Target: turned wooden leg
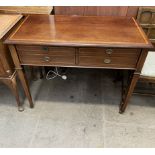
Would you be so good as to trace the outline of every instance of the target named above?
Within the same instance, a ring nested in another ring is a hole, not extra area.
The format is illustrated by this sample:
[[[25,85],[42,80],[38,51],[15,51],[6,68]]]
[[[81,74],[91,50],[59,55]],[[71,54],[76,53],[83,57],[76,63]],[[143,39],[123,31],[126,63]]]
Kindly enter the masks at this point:
[[[17,69],[18,76],[22,85],[23,88],[26,96],[28,99],[30,104],[30,108],[33,108],[34,107],[32,99],[29,88],[28,82],[26,77],[23,71],[23,69],[21,65],[20,66],[20,62],[17,54],[16,47],[15,49],[14,45],[9,45],[9,47],[13,60],[13,61],[15,65],[16,71]]]
[[[18,109],[20,112],[24,110],[24,109],[21,104],[20,101],[19,95],[18,91],[16,78],[16,74],[14,72],[14,74],[11,78],[1,79],[0,79],[4,84],[8,86],[14,95],[15,96],[18,108]]]
[[[138,73],[134,73],[130,81],[130,83],[129,83],[127,88],[126,91],[124,91],[122,98],[122,100],[120,106],[119,113],[123,113],[125,110],[128,104],[130,98],[133,92],[137,82],[140,76],[140,74]]]

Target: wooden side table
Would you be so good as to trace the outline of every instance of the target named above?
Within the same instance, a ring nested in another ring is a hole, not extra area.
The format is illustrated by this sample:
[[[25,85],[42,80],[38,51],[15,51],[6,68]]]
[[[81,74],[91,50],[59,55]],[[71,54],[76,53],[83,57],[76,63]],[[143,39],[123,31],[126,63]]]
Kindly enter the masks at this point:
[[[7,85],[11,90],[16,98],[19,111],[23,111],[23,108],[22,108],[20,103],[19,96],[17,88],[16,75],[16,70],[14,68],[14,64],[11,57],[9,50],[7,46],[3,44],[3,42],[6,37],[8,33],[22,17],[22,15],[8,15],[0,14],[0,48],[0,81]]]
[[[126,108],[135,86],[139,77],[146,57],[149,49],[152,48],[152,45],[143,31],[134,18],[128,17],[109,17],[101,16],[103,17],[93,16],[70,16],[36,15],[29,15],[23,22],[17,30],[11,34],[9,38],[4,42],[9,45],[9,49],[18,72],[19,78],[22,84],[28,99],[29,99],[30,105],[33,105],[30,92],[29,94],[29,85],[27,85],[25,75],[22,70],[23,66],[52,66],[65,67],[88,68],[115,69],[132,70],[132,76],[126,89],[123,95],[120,106],[120,113],[124,112]]]

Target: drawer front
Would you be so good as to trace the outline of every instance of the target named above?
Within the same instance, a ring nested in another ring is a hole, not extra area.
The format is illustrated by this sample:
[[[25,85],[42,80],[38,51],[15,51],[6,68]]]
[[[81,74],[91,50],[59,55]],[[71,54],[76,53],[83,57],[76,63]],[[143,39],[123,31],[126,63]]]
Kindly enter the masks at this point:
[[[57,47],[39,46],[25,46],[19,45],[17,46],[16,46],[19,57],[20,60],[22,64],[37,65],[64,65],[66,66],[75,65],[75,50],[74,48],[64,47]]]
[[[136,49],[118,49],[100,48],[80,48],[79,51],[79,65],[82,66],[98,67],[102,67],[123,68],[135,68],[140,54],[140,50]]]

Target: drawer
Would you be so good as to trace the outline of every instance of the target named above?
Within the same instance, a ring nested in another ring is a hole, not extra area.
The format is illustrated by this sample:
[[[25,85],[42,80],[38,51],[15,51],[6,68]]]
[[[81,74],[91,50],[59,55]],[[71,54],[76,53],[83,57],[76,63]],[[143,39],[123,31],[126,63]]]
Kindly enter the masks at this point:
[[[57,47],[39,46],[31,46],[21,45],[17,45],[16,47],[19,57],[20,60],[22,64],[29,65],[48,65],[46,66],[53,65],[65,65],[63,66],[75,65],[75,50],[74,48],[66,47]]]
[[[80,48],[79,51],[79,66],[83,66],[98,67],[109,67],[116,68],[114,67],[121,68],[135,68],[140,54],[140,50],[138,49],[118,49],[100,48]]]

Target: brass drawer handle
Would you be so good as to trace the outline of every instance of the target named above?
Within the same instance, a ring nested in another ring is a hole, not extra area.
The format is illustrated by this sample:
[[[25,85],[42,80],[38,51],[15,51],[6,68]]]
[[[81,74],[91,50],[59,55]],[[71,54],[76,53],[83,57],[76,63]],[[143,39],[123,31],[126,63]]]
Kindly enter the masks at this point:
[[[104,63],[108,64],[111,63],[111,59],[104,59]]]
[[[46,51],[50,50],[47,48],[49,47],[44,46],[43,45],[43,50]]]
[[[44,59],[44,61],[49,62],[50,61],[50,57],[46,56],[42,59]]]
[[[106,54],[110,54],[108,55],[112,54],[113,50],[111,49],[106,49]]]

